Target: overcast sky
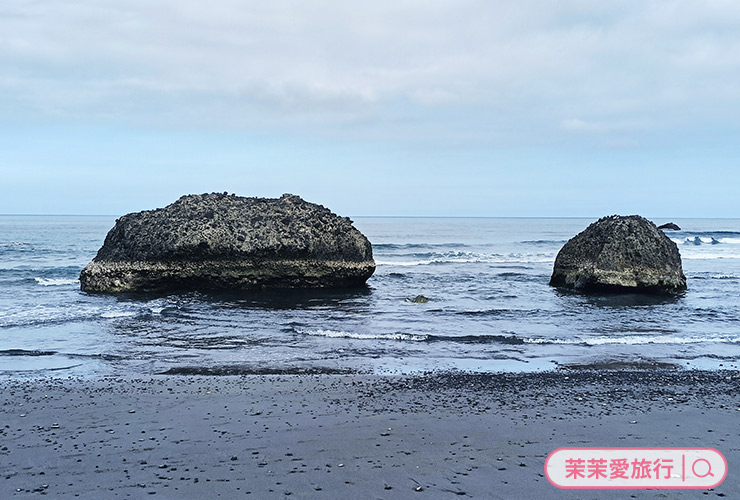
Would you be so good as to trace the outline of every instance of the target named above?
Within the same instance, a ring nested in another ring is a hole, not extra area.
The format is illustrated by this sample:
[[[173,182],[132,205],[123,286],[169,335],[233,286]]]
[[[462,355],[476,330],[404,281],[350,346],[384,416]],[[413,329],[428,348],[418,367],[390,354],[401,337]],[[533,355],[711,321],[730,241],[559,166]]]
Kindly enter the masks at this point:
[[[372,2],[305,0],[155,0],[3,0],[0,4],[0,213],[58,213],[119,214],[166,205],[182,194],[224,190],[247,196],[277,196],[288,191],[347,215],[599,216],[614,213],[667,217],[738,217],[740,177],[740,1],[530,0],[376,0]]]

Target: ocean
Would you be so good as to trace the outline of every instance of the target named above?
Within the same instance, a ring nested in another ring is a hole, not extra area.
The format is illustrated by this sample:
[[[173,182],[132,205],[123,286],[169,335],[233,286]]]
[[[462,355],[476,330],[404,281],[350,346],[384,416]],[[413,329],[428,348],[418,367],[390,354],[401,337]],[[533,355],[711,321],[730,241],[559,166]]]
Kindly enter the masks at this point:
[[[108,216],[0,216],[0,375],[7,377],[67,376],[86,377],[190,373],[231,374],[280,371],[402,373],[452,369],[497,372],[552,370],[569,366],[723,368],[739,369],[740,345],[740,219],[673,219],[683,230],[666,233],[678,244],[688,282],[687,293],[673,297],[630,295],[583,295],[556,290],[548,285],[554,259],[561,246],[595,219],[519,218],[354,218],[355,225],[372,241],[377,270],[363,289],[120,296],[91,295],[79,291],[78,272],[94,257],[116,217]],[[430,299],[423,304],[410,301],[418,294]]]

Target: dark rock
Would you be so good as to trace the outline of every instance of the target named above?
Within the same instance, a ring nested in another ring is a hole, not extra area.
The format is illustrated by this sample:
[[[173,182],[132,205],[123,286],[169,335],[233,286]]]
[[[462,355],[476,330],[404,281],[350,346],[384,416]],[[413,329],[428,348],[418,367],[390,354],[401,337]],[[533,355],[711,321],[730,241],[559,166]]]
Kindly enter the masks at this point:
[[[681,229],[678,225],[672,222],[661,225],[657,227],[659,228],[657,229],[666,230],[671,230],[680,231]]]
[[[375,270],[370,241],[352,225],[351,219],[338,216],[322,206],[306,202],[297,196],[287,194],[278,199],[250,198],[215,193],[185,196],[164,208],[130,214],[119,218],[96,256],[80,275],[81,287],[83,291],[110,293],[146,291],[193,290],[237,290],[242,289],[340,287],[362,285]]]
[[[681,260],[677,245],[651,222],[640,216],[614,216],[602,218],[568,241],[558,253],[550,282],[552,286],[563,287],[585,292],[629,292],[652,293],[676,293],[686,289],[686,279],[682,270]]]

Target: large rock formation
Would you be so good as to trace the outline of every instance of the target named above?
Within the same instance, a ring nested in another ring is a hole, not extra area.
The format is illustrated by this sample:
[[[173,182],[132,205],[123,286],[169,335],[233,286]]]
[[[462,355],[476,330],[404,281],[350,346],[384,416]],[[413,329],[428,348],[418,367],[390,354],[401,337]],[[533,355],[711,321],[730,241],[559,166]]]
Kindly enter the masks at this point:
[[[352,225],[351,219],[338,216],[322,206],[306,202],[297,196],[287,194],[278,199],[248,198],[216,193],[185,196],[164,208],[125,215],[117,220],[93,261],[80,274],[81,289],[85,291],[111,293],[143,291],[340,287],[361,285],[371,276],[375,268],[370,241]]]
[[[640,216],[614,216],[602,218],[568,241],[557,255],[550,285],[574,289],[580,291],[634,292],[657,293],[676,293],[686,289],[686,279],[682,270],[681,260],[677,245],[672,241],[650,221]]]

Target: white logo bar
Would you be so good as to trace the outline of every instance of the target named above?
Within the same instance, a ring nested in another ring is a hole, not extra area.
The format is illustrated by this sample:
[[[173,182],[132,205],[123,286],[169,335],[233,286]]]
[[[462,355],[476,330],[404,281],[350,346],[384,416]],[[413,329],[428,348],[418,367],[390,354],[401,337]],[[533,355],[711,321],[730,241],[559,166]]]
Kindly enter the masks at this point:
[[[549,481],[558,488],[571,489],[639,489],[643,488],[656,489],[708,489],[716,487],[724,481],[728,469],[727,462],[722,453],[713,448],[658,448],[648,447],[592,448],[559,448],[550,453],[545,462],[545,473]]]

